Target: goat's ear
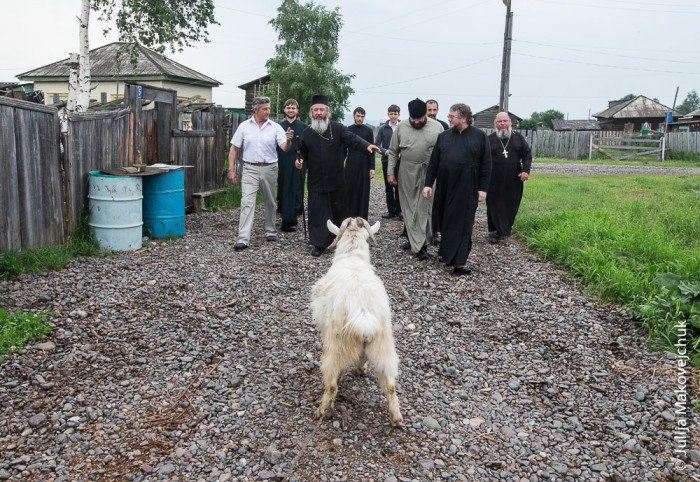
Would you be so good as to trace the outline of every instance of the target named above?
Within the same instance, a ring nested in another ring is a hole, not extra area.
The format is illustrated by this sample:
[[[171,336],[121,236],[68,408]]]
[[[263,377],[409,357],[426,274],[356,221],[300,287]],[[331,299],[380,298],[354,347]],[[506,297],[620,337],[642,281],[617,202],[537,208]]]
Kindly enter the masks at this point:
[[[370,231],[372,234],[376,234],[380,228],[380,222],[378,221],[371,226]]]
[[[337,235],[339,231],[339,228],[333,224],[333,223],[329,218],[327,221],[327,227],[330,232],[335,235]]]

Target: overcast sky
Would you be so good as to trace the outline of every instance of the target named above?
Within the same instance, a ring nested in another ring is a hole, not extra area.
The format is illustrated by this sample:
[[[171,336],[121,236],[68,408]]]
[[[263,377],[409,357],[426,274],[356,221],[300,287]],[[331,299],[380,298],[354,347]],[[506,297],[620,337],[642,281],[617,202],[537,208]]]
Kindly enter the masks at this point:
[[[556,108],[572,119],[584,119],[606,108],[607,101],[632,93],[655,97],[670,107],[679,86],[678,104],[692,88],[700,91],[700,54],[697,49],[697,28],[700,23],[700,0],[511,0],[514,14],[510,88],[510,111],[526,119],[532,112]],[[331,9],[338,6],[345,22],[340,37],[340,70],[355,76],[351,84],[356,93],[350,98],[351,107],[364,106],[370,123],[385,119],[388,104],[398,103],[405,118],[408,101],[416,97],[437,99],[440,104],[440,118],[445,119],[449,105],[464,101],[476,112],[498,103],[506,7],[501,0],[344,0],[324,0],[316,2]],[[215,14],[220,25],[210,28],[211,42],[168,56],[223,83],[221,87],[214,89],[214,101],[230,108],[243,106],[243,91],[236,86],[266,74],[265,63],[273,54],[277,37],[268,23],[280,2],[272,0],[217,0]],[[16,74],[68,57],[70,51],[78,51],[78,21],[81,0],[27,0],[2,7],[3,27],[0,31],[0,81],[13,81]],[[91,49],[118,39],[116,33],[104,38],[101,25],[94,21],[90,30]]]

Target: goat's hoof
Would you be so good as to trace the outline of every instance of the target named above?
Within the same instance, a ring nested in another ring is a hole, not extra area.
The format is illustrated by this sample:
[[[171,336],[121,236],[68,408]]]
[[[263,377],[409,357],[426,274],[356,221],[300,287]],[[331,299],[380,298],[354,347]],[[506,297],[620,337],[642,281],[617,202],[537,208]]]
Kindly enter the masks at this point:
[[[392,427],[397,428],[404,428],[403,422],[403,418],[399,413],[397,417],[392,415],[390,417],[390,423]]]
[[[329,411],[328,409],[324,409],[320,407],[316,410],[315,414],[315,418],[319,420],[320,420],[324,419],[327,415]]]

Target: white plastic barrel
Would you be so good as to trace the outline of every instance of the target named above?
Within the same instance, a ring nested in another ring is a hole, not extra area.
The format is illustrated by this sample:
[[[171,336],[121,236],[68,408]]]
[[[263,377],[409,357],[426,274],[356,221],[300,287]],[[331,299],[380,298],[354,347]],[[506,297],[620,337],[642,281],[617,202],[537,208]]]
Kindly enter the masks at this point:
[[[141,177],[115,176],[104,174],[99,171],[90,171],[88,196],[89,200],[89,225],[93,231],[100,247],[115,251],[129,251],[139,249],[142,244],[142,229],[143,221],[142,208],[143,190]]]

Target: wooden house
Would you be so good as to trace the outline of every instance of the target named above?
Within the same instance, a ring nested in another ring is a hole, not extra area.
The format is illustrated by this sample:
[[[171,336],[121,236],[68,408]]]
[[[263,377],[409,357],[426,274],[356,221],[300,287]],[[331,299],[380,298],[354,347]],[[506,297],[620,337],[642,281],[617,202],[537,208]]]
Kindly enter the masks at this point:
[[[206,102],[212,102],[212,88],[222,85],[220,82],[140,45],[136,46],[136,64],[132,64],[129,53],[124,49],[126,43],[114,42],[90,51],[91,82],[92,86],[91,99],[104,103],[123,97],[125,82],[138,83],[177,91],[177,99],[186,99],[199,96]],[[68,58],[16,75],[19,80],[33,81],[35,90],[42,90],[45,94],[46,104],[53,104],[68,99],[69,59]]]
[[[643,95],[640,95],[628,101],[610,101],[608,108],[594,115],[603,130],[610,131],[640,131],[645,121],[654,130],[662,130],[666,119],[666,113],[673,109],[662,104]],[[674,110],[673,115],[674,120],[682,115]]]
[[[495,105],[474,114],[473,115],[473,126],[484,129],[493,129],[496,115],[501,111],[499,105]],[[522,118],[508,111],[512,124],[512,128],[517,129]]]
[[[700,132],[700,108],[683,116],[671,123],[669,123],[669,132]]]
[[[245,104],[244,111],[246,115],[252,115],[252,100],[259,95],[260,91],[271,83],[270,75],[266,75],[238,86],[241,89],[245,90]]]

